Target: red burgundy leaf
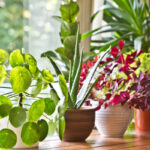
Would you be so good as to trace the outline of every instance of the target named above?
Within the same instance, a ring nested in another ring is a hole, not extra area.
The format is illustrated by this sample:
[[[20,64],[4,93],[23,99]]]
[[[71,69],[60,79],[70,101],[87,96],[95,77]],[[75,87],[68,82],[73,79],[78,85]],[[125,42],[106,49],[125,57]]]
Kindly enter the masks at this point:
[[[115,47],[111,47],[111,53],[114,58],[116,58],[118,56],[119,52],[119,50]]]
[[[124,46],[125,43],[124,42],[120,40],[119,43],[119,49],[122,50]]]

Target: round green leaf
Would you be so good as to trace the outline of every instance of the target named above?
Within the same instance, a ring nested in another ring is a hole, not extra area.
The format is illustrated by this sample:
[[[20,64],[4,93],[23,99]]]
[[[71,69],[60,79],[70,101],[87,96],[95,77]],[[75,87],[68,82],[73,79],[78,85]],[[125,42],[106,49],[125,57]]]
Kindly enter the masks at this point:
[[[29,69],[32,74],[35,74],[37,70],[37,62],[35,58],[31,55],[29,54],[25,54],[25,60],[28,65],[29,65]]]
[[[4,51],[6,50],[0,49],[0,65],[6,64],[8,62],[9,56],[8,52]]]
[[[12,104],[9,98],[4,96],[0,95],[0,119],[6,117],[9,113],[12,107]]]
[[[46,137],[48,133],[48,125],[46,121],[42,119],[43,120],[39,120],[37,124],[38,124],[39,128],[39,141],[43,141]]]
[[[32,79],[31,73],[24,67],[22,67],[18,66],[18,67],[13,68],[10,73],[10,82],[12,86],[14,92],[17,93],[21,93],[26,91],[29,87],[31,83]]]
[[[42,71],[42,75],[45,81],[46,82],[50,83],[54,82],[53,76],[52,75],[49,70],[45,69]]]
[[[42,115],[45,109],[45,104],[44,100],[40,99],[42,100],[38,100],[34,102],[31,106],[29,110],[29,121],[37,121]]]
[[[19,127],[25,122],[26,118],[26,112],[24,108],[20,107],[15,107],[12,109],[11,110],[9,114],[9,119],[12,125],[17,128]]]
[[[57,104],[59,100],[59,96],[58,95],[54,89],[50,89],[50,97],[55,103],[56,104]]]
[[[0,85],[5,81],[7,74],[7,73],[4,67],[0,65]]]
[[[36,96],[40,93],[42,89],[42,85],[43,81],[42,81],[41,77],[38,77],[36,81],[35,79],[35,82],[32,83],[35,85],[30,88],[29,89],[30,93],[34,96]]]
[[[56,107],[55,103],[52,99],[48,98],[44,98],[45,104],[45,108],[44,112],[48,115],[54,114],[52,113],[55,111],[55,107]]]
[[[0,130],[0,148],[4,149],[8,149],[13,148],[16,144],[17,140],[17,136],[16,135],[12,130],[8,129],[4,129]]]
[[[30,146],[38,142],[39,138],[39,128],[37,124],[33,122],[28,122],[24,124],[21,132],[21,136],[23,143],[29,146]]]
[[[24,64],[24,59],[22,55],[21,54],[19,49],[18,49],[14,51],[10,54],[9,62],[10,60],[10,65],[13,67],[20,66]]]

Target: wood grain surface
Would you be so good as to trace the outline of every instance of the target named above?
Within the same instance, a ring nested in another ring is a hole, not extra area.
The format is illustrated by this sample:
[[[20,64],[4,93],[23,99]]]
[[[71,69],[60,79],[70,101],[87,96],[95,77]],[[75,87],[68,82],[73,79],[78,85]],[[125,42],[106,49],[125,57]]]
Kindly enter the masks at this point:
[[[150,150],[150,135],[143,137],[137,137],[133,134],[124,134],[126,135],[122,138],[104,138],[96,131],[98,130],[93,130],[93,131],[88,139],[84,142],[78,143],[80,142],[71,143],[73,142],[64,142],[60,141],[57,135],[48,138],[43,142],[40,143],[39,148],[35,149],[27,149],[30,150],[69,150]],[[20,149],[15,149],[18,150],[22,150]]]

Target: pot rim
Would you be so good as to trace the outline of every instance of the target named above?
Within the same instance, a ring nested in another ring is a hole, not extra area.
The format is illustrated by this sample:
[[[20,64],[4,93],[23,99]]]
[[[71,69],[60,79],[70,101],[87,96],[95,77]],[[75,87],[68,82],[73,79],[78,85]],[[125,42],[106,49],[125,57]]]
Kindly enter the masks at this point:
[[[79,109],[67,109],[67,112],[79,112],[92,111],[96,111],[96,107],[94,106],[84,106]]]

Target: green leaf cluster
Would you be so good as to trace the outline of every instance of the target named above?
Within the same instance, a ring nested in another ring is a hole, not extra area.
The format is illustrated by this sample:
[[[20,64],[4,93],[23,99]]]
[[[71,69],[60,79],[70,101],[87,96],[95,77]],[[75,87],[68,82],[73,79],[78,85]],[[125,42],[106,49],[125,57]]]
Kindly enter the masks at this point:
[[[69,71],[69,61],[72,60],[73,60],[75,46],[76,36],[78,25],[77,21],[76,20],[77,17],[79,12],[79,7],[77,3],[78,2],[70,1],[65,1],[65,3],[60,6],[60,10],[61,16],[55,16],[53,17],[61,23],[60,32],[60,36],[62,44],[62,47],[60,47],[54,50],[48,51],[42,54],[41,56],[43,57],[47,57],[49,58],[51,63],[54,65],[53,62],[54,61],[65,77],[67,80],[69,75],[68,73]]]
[[[106,37],[102,35],[102,39],[100,40],[93,40],[91,46],[92,50],[97,49],[101,51],[103,51],[111,45],[116,45],[118,44],[118,40],[124,40],[126,43],[126,47],[127,51],[129,51],[133,48],[138,50],[143,49],[144,52],[149,52],[150,48],[150,19],[150,10],[148,5],[145,0],[141,1],[142,0],[112,0],[112,2],[108,1],[110,0],[105,0],[104,6],[97,12],[93,15],[92,19],[94,19],[98,13],[102,13],[103,10],[103,19],[106,23],[107,24],[103,26],[87,33],[83,36],[83,38],[87,36],[94,36],[99,34],[108,33],[111,35]],[[95,46],[98,45],[100,46]]]
[[[18,128],[22,127],[21,138],[24,144],[30,146],[36,143],[45,139],[48,133],[49,127],[47,121],[40,118],[43,116],[47,117],[52,115],[55,111],[58,100],[57,95],[53,92],[54,97],[50,97],[44,98],[40,97],[36,97],[41,93],[42,89],[48,87],[45,85],[51,84],[54,80],[52,75],[50,71],[44,68],[41,72],[38,67],[36,59],[30,54],[24,54],[18,49],[14,51],[10,55],[4,50],[0,50],[0,88],[7,88],[13,91],[0,95],[0,119],[8,116],[9,122],[14,128]],[[0,148],[7,149],[13,148],[17,141],[17,137],[15,133],[9,129],[5,128],[0,131],[0,144]],[[1,85],[5,80],[7,77],[12,87],[6,87]],[[27,108],[24,103],[28,98],[32,98],[33,102],[32,104],[31,102]],[[6,71],[5,67],[9,63],[11,67],[10,73]],[[18,101],[18,106],[13,104],[14,96]],[[65,82],[61,78],[61,83]]]

